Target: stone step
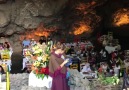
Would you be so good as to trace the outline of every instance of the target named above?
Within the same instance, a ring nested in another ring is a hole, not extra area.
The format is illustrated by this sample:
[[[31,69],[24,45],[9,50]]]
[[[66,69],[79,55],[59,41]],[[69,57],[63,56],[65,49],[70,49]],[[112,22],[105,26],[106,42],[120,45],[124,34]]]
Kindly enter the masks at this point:
[[[0,82],[0,90],[6,90],[6,82]]]

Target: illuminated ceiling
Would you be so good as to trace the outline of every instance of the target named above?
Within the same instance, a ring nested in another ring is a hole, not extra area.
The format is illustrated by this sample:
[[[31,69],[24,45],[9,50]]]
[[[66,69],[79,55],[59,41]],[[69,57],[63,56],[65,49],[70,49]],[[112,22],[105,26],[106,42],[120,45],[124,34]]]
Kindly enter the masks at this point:
[[[118,10],[113,16],[114,20],[113,24],[114,22],[114,25],[119,27],[120,26],[129,24],[129,9],[122,9]]]

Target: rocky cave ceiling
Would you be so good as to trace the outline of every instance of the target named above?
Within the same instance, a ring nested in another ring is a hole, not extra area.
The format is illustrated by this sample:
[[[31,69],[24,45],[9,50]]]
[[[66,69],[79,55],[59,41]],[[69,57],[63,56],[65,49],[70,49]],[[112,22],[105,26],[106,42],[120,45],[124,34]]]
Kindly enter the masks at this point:
[[[0,0],[0,36],[4,36],[8,38],[14,45],[15,46],[19,46],[20,44],[19,40],[22,40],[24,36],[26,36],[30,38],[35,38],[38,36],[46,36],[50,35],[58,37],[62,36],[62,38],[67,37],[74,35],[80,35],[89,37],[94,33],[100,32],[104,30],[106,31],[107,29],[114,30],[118,35],[117,30],[122,31],[122,29],[126,30],[124,34],[123,31],[122,34],[128,36],[126,32],[129,32],[128,28],[129,20],[129,1],[125,0]]]

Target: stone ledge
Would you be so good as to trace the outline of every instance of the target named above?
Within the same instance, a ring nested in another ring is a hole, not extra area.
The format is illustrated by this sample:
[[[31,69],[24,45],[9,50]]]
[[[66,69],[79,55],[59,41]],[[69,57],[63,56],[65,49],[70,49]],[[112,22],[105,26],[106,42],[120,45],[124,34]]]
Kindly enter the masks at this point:
[[[6,90],[6,82],[0,82],[0,90]]]

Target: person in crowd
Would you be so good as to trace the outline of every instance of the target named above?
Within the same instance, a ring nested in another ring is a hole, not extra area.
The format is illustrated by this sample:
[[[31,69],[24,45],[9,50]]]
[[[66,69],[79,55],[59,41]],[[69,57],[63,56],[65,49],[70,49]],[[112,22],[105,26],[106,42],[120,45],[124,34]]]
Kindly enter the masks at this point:
[[[116,56],[117,58],[118,52],[118,51],[115,51],[111,53],[111,57],[112,61]]]
[[[11,45],[7,42],[6,41],[3,45],[3,47],[8,49],[9,51],[10,46]]]
[[[4,50],[3,45],[0,45],[0,60],[1,58],[1,54]]]
[[[72,47],[68,50],[66,54],[75,54],[74,47],[75,46],[70,46]]]
[[[127,69],[125,70],[124,70],[123,83],[122,89],[124,90],[128,90],[129,86],[129,66],[125,68]]]
[[[87,74],[91,73],[91,70],[90,65],[87,61],[85,65],[81,71],[83,74]]]
[[[52,86],[51,90],[70,90],[70,87],[69,89],[67,78],[66,80],[67,67],[65,67],[65,64],[69,61],[67,60],[62,59],[62,55],[64,54],[64,49],[63,51],[59,45],[57,45],[56,48],[57,49],[52,51],[54,52],[51,53],[49,64],[49,75],[53,78],[52,82]]]
[[[97,75],[97,72],[98,68],[96,64],[92,64],[94,65],[90,65],[91,70],[92,74],[93,77],[95,78],[99,77]]]
[[[85,51],[86,43],[85,42],[82,42],[81,41],[80,46],[81,51]]]
[[[89,61],[90,65],[93,65],[96,61],[95,55],[94,57],[91,52],[88,57],[88,63]]]
[[[106,62],[102,62],[101,61],[100,66],[98,70],[99,73],[104,73],[102,74],[107,75],[108,71],[108,67],[109,68]]]
[[[9,42],[4,42],[3,47],[3,51],[1,53],[1,58],[4,60],[6,60],[7,65],[9,69],[9,71],[11,71],[11,67],[12,63],[11,62],[11,58],[13,51],[11,47],[10,46]]]
[[[30,73],[32,70],[32,66],[29,62],[28,60],[26,63],[26,67],[20,71],[22,72],[20,73]]]
[[[104,38],[103,43],[102,41],[103,46],[107,46],[108,42],[108,39],[106,38]]]
[[[30,44],[32,46],[36,45],[37,42],[33,39],[31,39]]]
[[[108,36],[108,39],[111,44],[113,41],[113,35],[109,35],[111,36]]]
[[[23,50],[23,56],[24,56],[27,57],[25,56],[30,56],[30,50],[29,46],[25,46]]]
[[[110,60],[112,66],[114,67],[116,64],[116,63],[120,62],[119,61],[118,57],[114,57],[114,58]]]
[[[103,66],[104,65],[100,64],[98,70],[98,71],[101,75],[103,72]]]
[[[114,72],[115,75],[119,77],[120,73],[120,67],[121,69],[120,64],[118,61],[113,68]]]
[[[88,55],[88,51],[84,50],[86,51],[81,52],[81,55],[84,57],[88,57],[89,53]]]
[[[75,51],[77,55],[81,54],[81,49],[80,51],[79,45],[76,45],[74,49],[74,51]]]
[[[96,68],[93,66],[92,68],[91,65],[88,62],[86,62],[85,66],[83,66],[83,68],[80,73],[82,75],[83,78],[97,78],[97,75],[96,72],[94,71],[95,69],[93,70],[93,67]],[[92,70],[93,70],[93,71]]]
[[[30,40],[25,37],[22,43],[23,47],[30,46]]]
[[[0,74],[4,74],[5,72],[2,66],[0,64]]]
[[[93,46],[94,45],[90,42],[92,41],[87,40],[86,42],[85,40],[86,45],[86,49],[87,49],[91,50]]]
[[[39,40],[39,43],[42,44],[42,43],[46,43],[46,38],[42,36],[41,36]]]
[[[125,58],[124,62],[125,68],[129,67],[129,58]]]
[[[109,56],[109,55],[106,49],[105,48],[104,46],[100,52],[101,60],[101,62],[107,61]]]
[[[90,68],[92,72],[98,71],[96,70],[98,69],[96,65],[97,64],[92,64],[94,65],[90,65]]]
[[[107,63],[103,63],[102,66],[103,71],[106,76],[107,74],[108,67]]]

